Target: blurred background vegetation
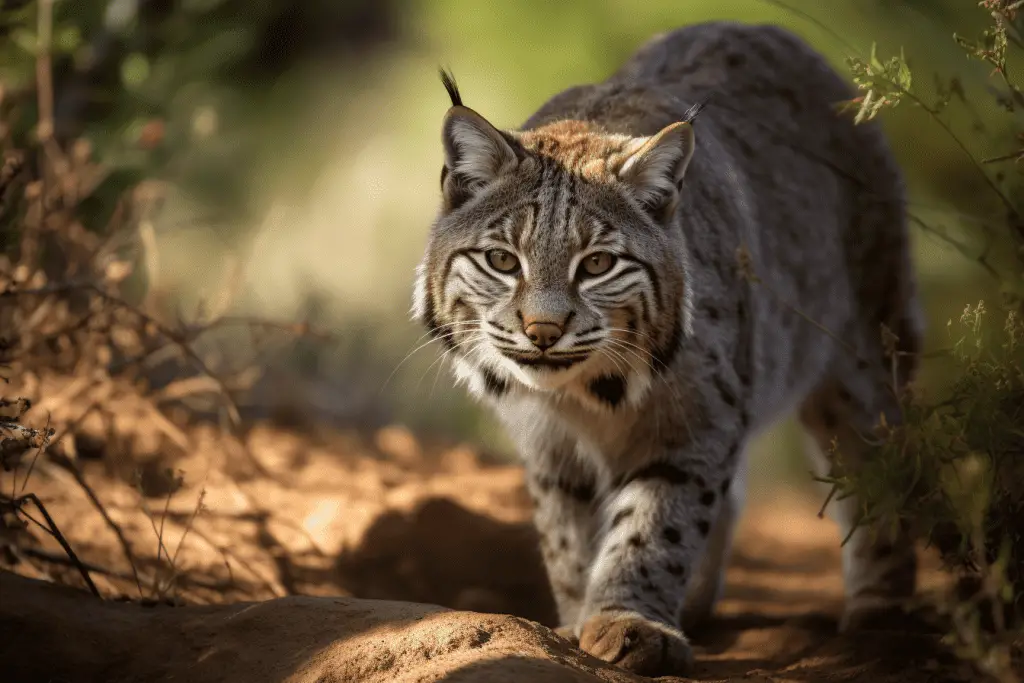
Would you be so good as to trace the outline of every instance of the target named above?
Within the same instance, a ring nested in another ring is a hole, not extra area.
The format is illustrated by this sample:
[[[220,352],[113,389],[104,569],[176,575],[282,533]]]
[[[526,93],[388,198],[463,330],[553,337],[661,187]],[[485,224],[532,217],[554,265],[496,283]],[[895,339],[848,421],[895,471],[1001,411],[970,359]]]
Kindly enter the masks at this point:
[[[0,9],[0,74],[5,150],[33,131],[42,106],[50,111],[57,140],[83,139],[106,172],[84,204],[86,228],[102,231],[124,190],[144,180],[158,188],[159,199],[146,214],[135,259],[142,266],[126,285],[132,294],[186,320],[225,300],[237,314],[307,322],[333,333],[329,341],[304,339],[281,349],[268,362],[268,378],[251,400],[253,411],[316,413],[317,419],[369,427],[398,421],[423,434],[474,441],[499,458],[510,457],[509,446],[488,416],[465,397],[439,363],[436,345],[418,350],[423,331],[408,321],[412,277],[438,202],[439,126],[448,102],[435,74],[439,63],[454,69],[467,103],[501,126],[516,127],[549,97],[570,85],[603,79],[650,36],[685,24],[715,19],[778,23],[800,34],[846,73],[845,57],[877,49],[883,59],[904,50],[914,77],[914,89],[924,100],[955,99],[943,118],[979,159],[1006,152],[1015,127],[992,93],[991,66],[968,58],[953,42],[953,32],[974,38],[991,22],[985,11],[966,0],[789,0],[788,8],[763,0],[591,0],[480,2],[466,0],[2,0]],[[981,254],[998,266],[1014,256],[1004,235],[1007,209],[965,154],[936,121],[907,105],[882,117],[910,181],[913,213],[931,227],[915,231],[917,262],[930,321],[928,349],[948,348],[946,321],[980,299],[999,299],[1001,283],[976,262]],[[804,487],[810,481],[789,423],[761,438],[753,464],[754,490],[782,481]],[[50,45],[54,99],[50,103],[34,94],[40,52]],[[2,246],[13,250],[21,213],[9,203],[0,212]],[[926,364],[924,387],[948,384],[948,366],[940,359]]]

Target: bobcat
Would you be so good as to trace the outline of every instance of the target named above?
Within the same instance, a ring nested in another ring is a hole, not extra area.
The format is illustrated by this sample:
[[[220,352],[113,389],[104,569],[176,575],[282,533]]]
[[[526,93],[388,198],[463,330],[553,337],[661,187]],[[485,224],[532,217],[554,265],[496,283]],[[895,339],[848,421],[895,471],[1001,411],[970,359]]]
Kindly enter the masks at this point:
[[[519,130],[500,130],[465,105],[452,78],[441,72],[453,104],[443,119],[442,204],[417,273],[412,314],[452,353],[456,378],[495,410],[522,453],[542,548],[564,633],[589,653],[643,675],[684,672],[693,658],[683,631],[709,615],[723,587],[723,569],[743,499],[744,451],[752,436],[788,413],[797,410],[816,469],[827,474],[834,437],[849,468],[868,455],[864,439],[881,415],[898,421],[890,349],[883,341],[883,324],[897,336],[898,386],[912,379],[923,328],[909,251],[902,176],[878,127],[839,114],[836,105],[854,95],[824,59],[798,38],[779,27],[713,21],[656,36],[603,83],[573,87],[548,100]],[[842,551],[846,601],[840,628],[863,626],[914,593],[916,558],[906,530],[858,528]],[[855,499],[829,505],[844,537],[854,529]],[[699,117],[700,103],[714,98]]]

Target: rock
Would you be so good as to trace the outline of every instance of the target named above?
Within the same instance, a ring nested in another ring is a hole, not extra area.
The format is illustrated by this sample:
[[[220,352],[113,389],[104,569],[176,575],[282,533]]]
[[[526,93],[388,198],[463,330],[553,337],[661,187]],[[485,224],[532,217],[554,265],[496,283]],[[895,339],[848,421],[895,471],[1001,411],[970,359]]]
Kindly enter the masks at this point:
[[[171,607],[99,600],[78,590],[0,572],[0,671],[7,682],[70,681],[77,683],[151,683],[177,681],[192,683],[386,683],[441,681],[448,683],[622,683],[644,681],[582,653],[541,625],[517,617],[457,611],[422,604],[349,598],[289,597],[254,603]]]

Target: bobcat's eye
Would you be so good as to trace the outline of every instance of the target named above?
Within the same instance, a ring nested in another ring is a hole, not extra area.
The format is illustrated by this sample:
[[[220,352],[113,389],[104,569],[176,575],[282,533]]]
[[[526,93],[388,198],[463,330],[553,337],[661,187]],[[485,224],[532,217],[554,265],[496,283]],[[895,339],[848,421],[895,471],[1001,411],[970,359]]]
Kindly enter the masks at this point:
[[[606,252],[598,252],[586,256],[581,263],[579,269],[579,276],[584,277],[588,277],[598,276],[604,274],[610,270],[616,262],[616,258],[613,254]]]
[[[519,269],[519,261],[514,255],[507,251],[500,249],[495,249],[487,252],[486,257],[490,266],[502,273],[513,273]]]

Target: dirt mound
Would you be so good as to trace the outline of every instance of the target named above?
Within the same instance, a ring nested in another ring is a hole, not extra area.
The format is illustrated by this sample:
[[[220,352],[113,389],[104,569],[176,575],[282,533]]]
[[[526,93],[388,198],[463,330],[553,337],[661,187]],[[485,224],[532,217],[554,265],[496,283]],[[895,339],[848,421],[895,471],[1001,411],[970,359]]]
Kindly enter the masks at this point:
[[[520,618],[449,611],[439,607],[407,603],[339,598],[289,597],[258,603],[209,606],[172,607],[103,602],[73,590],[0,572],[0,593],[5,596],[0,612],[6,631],[0,644],[5,680],[23,682],[55,680],[98,683],[180,681],[195,683],[249,683],[266,680],[293,683],[392,683],[400,681],[493,682],[622,682],[639,680],[572,648],[546,628]]]
[[[263,473],[239,476],[226,465],[238,450],[215,429],[190,432],[191,451],[174,464],[184,472],[184,486],[168,499],[126,482],[119,468],[102,460],[78,462],[88,493],[67,468],[48,461],[38,463],[31,485],[91,572],[105,599],[7,574],[0,577],[0,678],[16,681],[352,681],[640,681],[582,654],[547,630],[557,622],[530,519],[531,508],[519,467],[487,466],[466,448],[430,450],[401,430],[389,429],[368,437],[356,434],[302,436],[269,427],[253,430],[244,445]],[[891,629],[840,637],[835,632],[842,596],[838,535],[833,524],[817,518],[814,505],[791,496],[754,503],[740,529],[725,596],[714,622],[690,634],[696,649],[695,679],[706,681],[866,681],[877,683],[977,680],[941,647],[940,637],[893,624]],[[0,535],[0,564],[25,576],[82,585],[52,538]],[[926,591],[944,581],[932,564],[923,576]],[[108,599],[129,596],[135,603]]]

